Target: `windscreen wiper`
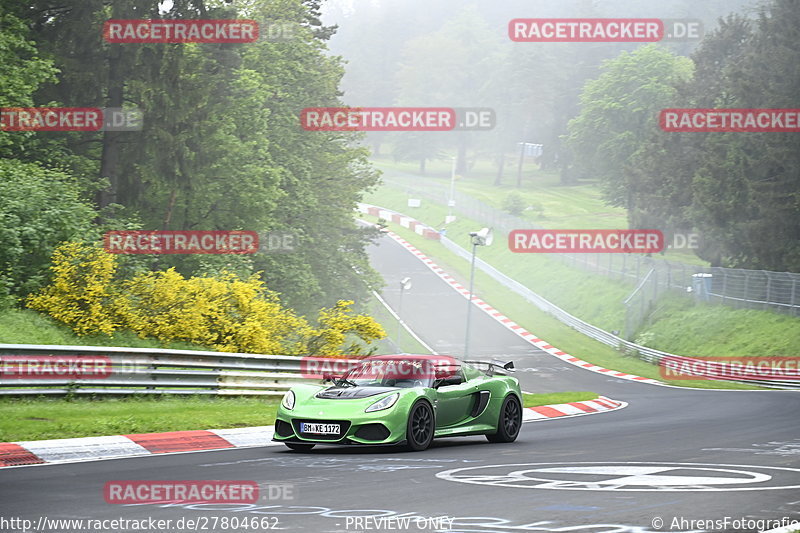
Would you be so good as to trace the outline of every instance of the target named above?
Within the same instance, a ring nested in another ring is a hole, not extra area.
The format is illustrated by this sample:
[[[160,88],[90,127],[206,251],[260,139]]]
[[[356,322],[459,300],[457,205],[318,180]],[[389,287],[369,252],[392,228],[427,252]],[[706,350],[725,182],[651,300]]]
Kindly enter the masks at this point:
[[[337,387],[338,386],[346,385],[354,387],[358,387],[358,384],[352,381],[351,381],[344,377],[339,377],[336,383]]]

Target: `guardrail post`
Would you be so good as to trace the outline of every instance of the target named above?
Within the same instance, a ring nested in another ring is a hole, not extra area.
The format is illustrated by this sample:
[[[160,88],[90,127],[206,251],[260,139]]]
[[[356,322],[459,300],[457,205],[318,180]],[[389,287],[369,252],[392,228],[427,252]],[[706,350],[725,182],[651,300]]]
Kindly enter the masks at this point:
[[[772,277],[769,272],[765,272],[767,279],[765,302],[764,309],[768,309],[771,303],[771,287]]]
[[[625,306],[626,310],[625,317],[625,331],[624,333],[625,339],[630,340],[632,334],[631,329],[631,306],[626,303]]]
[[[627,270],[626,266],[627,262],[627,254],[623,254],[623,258],[622,256],[623,261],[621,270],[620,275],[620,280],[623,280]]]
[[[721,273],[723,278],[722,285],[722,303],[725,304],[727,297],[727,275],[724,271],[722,272]]]
[[[747,305],[749,294],[748,286],[749,278],[749,274],[745,271],[744,278],[744,283],[743,296],[741,302],[741,306],[743,307],[747,307]]]

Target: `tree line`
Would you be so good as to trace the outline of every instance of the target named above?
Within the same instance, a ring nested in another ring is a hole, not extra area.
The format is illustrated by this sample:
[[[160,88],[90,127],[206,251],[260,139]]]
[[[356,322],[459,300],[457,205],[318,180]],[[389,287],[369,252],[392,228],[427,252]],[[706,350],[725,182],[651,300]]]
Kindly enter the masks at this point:
[[[378,183],[378,173],[368,165],[366,151],[353,145],[354,133],[306,132],[299,127],[298,114],[304,107],[341,105],[338,86],[345,69],[341,60],[326,53],[326,43],[336,29],[320,23],[320,0],[249,1],[236,5],[210,0],[175,0],[168,12],[160,11],[158,0],[4,0],[0,5],[0,107],[100,107],[139,108],[143,117],[142,131],[62,132],[0,132],[0,297],[8,304],[46,285],[51,255],[61,241],[96,242],[108,230],[246,230],[291,233],[298,244],[291,253],[243,255],[173,255],[120,257],[120,275],[173,269],[184,276],[235,273],[245,280],[258,271],[264,284],[299,315],[313,315],[343,298],[358,300],[368,293],[364,281],[379,282],[369,265],[364,249],[375,233],[353,226],[352,213],[363,192]],[[163,19],[251,19],[264,23],[275,21],[293,28],[291,39],[267,39],[241,44],[110,44],[103,39],[103,23],[110,19]]]
[[[478,159],[492,159],[496,169],[495,186],[513,183],[507,172],[516,167],[519,141],[544,144],[540,167],[558,173],[563,185],[598,181],[609,204],[627,208],[630,228],[660,228],[667,233],[698,232],[702,237],[698,256],[717,266],[800,272],[800,164],[800,136],[796,133],[678,133],[659,130],[658,115],[663,108],[798,108],[800,89],[800,11],[796,0],[769,0],[756,9],[746,7],[749,2],[698,2],[670,0],[654,6],[622,0],[598,3],[539,2],[533,15],[529,3],[510,0],[501,7],[447,1],[425,9],[426,17],[419,17],[422,0],[376,5],[357,10],[347,21],[358,26],[360,31],[335,37],[332,47],[352,58],[344,82],[348,105],[490,106],[497,111],[497,126],[490,132],[414,133],[369,134],[374,152],[389,150],[396,159],[418,161],[422,172],[426,162],[457,153],[457,172],[468,177],[473,163]],[[631,43],[511,43],[504,29],[511,17],[607,17],[620,15],[668,18],[680,14],[702,20],[706,31],[703,40],[642,45]]]

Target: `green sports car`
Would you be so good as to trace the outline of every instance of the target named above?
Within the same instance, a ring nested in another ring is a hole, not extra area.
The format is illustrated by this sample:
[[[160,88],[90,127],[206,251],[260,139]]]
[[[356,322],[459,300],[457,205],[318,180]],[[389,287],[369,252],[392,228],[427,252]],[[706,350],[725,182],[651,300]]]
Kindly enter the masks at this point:
[[[331,386],[306,384],[294,386],[285,394],[277,414],[273,440],[285,443],[291,449],[301,451],[309,450],[318,444],[385,445],[402,445],[414,451],[423,450],[430,446],[432,438],[483,434],[492,442],[512,442],[517,438],[522,424],[522,397],[518,380],[504,373],[514,368],[512,363],[461,361],[445,356],[423,355],[382,355],[364,358],[338,378],[326,373],[324,378],[333,382]]]

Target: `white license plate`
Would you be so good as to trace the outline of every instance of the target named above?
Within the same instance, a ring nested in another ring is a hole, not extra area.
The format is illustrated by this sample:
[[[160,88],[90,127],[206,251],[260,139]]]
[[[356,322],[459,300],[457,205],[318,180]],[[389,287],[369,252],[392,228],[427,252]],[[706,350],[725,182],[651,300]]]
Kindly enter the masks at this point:
[[[305,433],[323,435],[338,435],[340,432],[340,424],[314,423],[300,423],[300,429],[301,433]]]

